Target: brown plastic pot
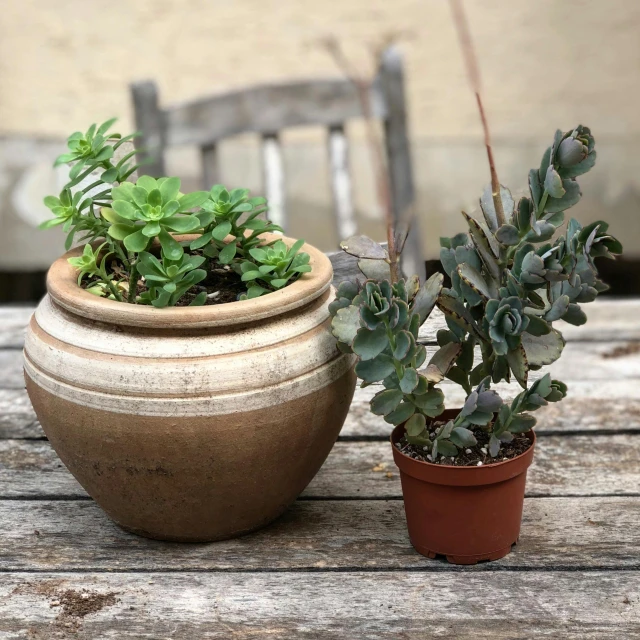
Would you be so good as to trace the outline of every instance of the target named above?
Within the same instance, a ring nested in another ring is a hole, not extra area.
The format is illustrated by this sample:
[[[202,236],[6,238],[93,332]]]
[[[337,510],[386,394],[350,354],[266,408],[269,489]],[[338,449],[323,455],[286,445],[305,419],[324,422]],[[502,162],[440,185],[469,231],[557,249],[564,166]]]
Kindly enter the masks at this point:
[[[476,467],[463,467],[431,464],[414,459],[400,452],[395,445],[404,436],[404,425],[398,425],[392,432],[391,441],[394,460],[400,472],[410,542],[419,553],[430,558],[443,554],[452,564],[472,564],[486,560],[496,560],[507,555],[519,538],[525,490],[526,472],[533,459],[535,443],[535,433],[527,433],[533,445],[524,453],[508,461]],[[460,410],[447,410],[440,417],[445,420],[454,419]]]

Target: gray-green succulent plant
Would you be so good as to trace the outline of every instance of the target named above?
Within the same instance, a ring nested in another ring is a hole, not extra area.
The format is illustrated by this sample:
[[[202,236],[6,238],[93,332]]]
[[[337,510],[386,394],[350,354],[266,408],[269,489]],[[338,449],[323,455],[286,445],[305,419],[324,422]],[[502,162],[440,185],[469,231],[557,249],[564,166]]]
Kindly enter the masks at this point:
[[[489,452],[496,457],[502,443],[531,428],[536,420],[529,412],[566,396],[566,386],[546,375],[529,386],[529,371],[553,363],[561,355],[565,340],[552,323],[560,319],[578,326],[587,320],[580,305],[594,300],[607,286],[599,280],[594,258],[612,258],[623,251],[620,242],[608,233],[608,225],[600,220],[583,228],[575,219],[570,220],[564,233],[552,240],[564,222],[565,211],[579,201],[581,194],[576,178],[595,166],[595,141],[588,128],[581,126],[565,133],[557,131],[552,145],[545,151],[540,167],[529,172],[529,194],[516,204],[509,190],[501,186],[499,194],[487,186],[480,200],[483,221],[463,213],[470,232],[441,239],[440,260],[451,285],[444,288],[440,277],[434,276],[421,288],[414,278],[391,283],[388,250],[364,236],[349,238],[340,245],[347,252],[359,258],[358,266],[368,280],[360,284],[343,283],[331,307],[333,330],[342,351],[352,351],[360,358],[355,370],[365,386],[382,380],[384,387],[371,401],[371,411],[396,426],[404,422],[407,440],[428,450],[434,461],[438,455],[453,456],[474,441],[473,429],[483,429],[490,434]],[[435,385],[445,377],[462,386],[469,395],[458,417],[433,430],[431,420],[442,412],[443,395]],[[439,349],[425,367],[426,355],[418,340],[418,329],[436,304],[444,314],[448,328],[437,332]],[[497,394],[489,389],[491,382],[511,381],[512,375],[524,389],[510,405],[504,404]],[[474,347],[480,348],[481,362],[474,364]]]

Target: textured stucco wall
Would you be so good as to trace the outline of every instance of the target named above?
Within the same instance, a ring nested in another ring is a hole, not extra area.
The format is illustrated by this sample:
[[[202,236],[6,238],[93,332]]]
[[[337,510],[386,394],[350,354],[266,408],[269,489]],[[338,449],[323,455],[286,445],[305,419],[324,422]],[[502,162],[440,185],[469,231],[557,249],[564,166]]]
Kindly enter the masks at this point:
[[[336,1],[300,0],[3,0],[0,22],[0,133],[16,132],[56,136],[72,127],[116,114],[129,117],[127,82],[136,79],[156,77],[166,100],[175,101],[269,79],[334,73],[333,62],[312,43],[327,32],[336,35],[364,66],[368,63],[366,46],[391,32],[407,32],[403,47],[406,54],[414,135],[462,136],[479,134],[478,119],[466,83],[446,0],[346,0]],[[495,135],[543,136],[560,124],[587,120],[600,135],[640,132],[638,113],[640,56],[640,1],[630,0],[467,0],[466,4],[483,71],[487,105]]]
[[[475,102],[468,89],[447,0],[343,0],[339,1],[294,0],[2,0],[0,20],[0,268],[42,266],[59,252],[60,243],[50,246],[56,232],[33,234],[33,224],[46,213],[41,206],[42,195],[55,190],[59,181],[49,167],[51,160],[61,149],[59,141],[71,131],[118,114],[126,131],[131,125],[128,82],[148,78],[158,80],[163,102],[180,101],[241,86],[285,78],[336,75],[337,69],[316,41],[329,33],[338,37],[363,70],[371,64],[368,47],[387,34],[401,32],[400,46],[405,56],[413,151],[422,234],[429,258],[436,256],[438,236],[461,229],[460,208],[471,209],[488,176]],[[535,165],[557,126],[567,128],[581,122],[592,126],[601,152],[597,167],[584,181],[585,200],[573,211],[584,222],[604,216],[613,219],[612,230],[625,238],[628,255],[640,255],[640,120],[637,116],[640,93],[640,1],[633,0],[465,0],[481,64],[486,105],[494,136],[498,168],[502,181],[516,190],[525,186],[528,168]],[[303,131],[285,135],[285,155],[292,235],[300,234],[325,249],[336,245],[330,214],[325,140],[319,132]],[[382,237],[368,157],[357,126],[350,127],[355,196],[363,230]],[[258,148],[247,139],[222,145],[223,178],[230,183],[262,189]],[[177,150],[170,159],[169,170],[196,185],[199,167],[196,150]],[[24,251],[28,240],[35,251]]]

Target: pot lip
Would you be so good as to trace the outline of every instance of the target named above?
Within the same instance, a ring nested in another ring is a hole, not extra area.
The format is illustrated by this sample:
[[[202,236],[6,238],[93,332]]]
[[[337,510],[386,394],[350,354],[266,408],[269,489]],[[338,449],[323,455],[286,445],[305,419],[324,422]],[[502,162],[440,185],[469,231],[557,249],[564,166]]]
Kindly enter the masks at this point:
[[[197,307],[176,307],[160,309],[151,306],[130,304],[98,297],[81,288],[77,283],[77,272],[66,260],[71,257],[80,256],[83,247],[78,247],[64,254],[51,265],[47,277],[47,290],[54,303],[75,315],[105,323],[129,326],[163,329],[172,328],[191,328],[229,326],[249,323],[283,314],[308,304],[322,295],[331,285],[333,274],[331,262],[325,254],[306,242],[300,249],[310,255],[311,272],[303,274],[293,283],[279,290],[254,299]],[[268,241],[281,239],[290,247],[296,240],[277,234],[265,233],[262,237]],[[198,234],[175,234],[177,240],[188,240],[196,238]]]
[[[404,472],[416,478],[437,484],[467,486],[489,484],[506,480],[523,472],[529,467],[532,461],[536,442],[536,433],[532,430],[524,434],[531,440],[531,445],[527,450],[515,457],[505,461],[479,466],[438,465],[424,461],[412,458],[403,453],[395,446],[404,433],[404,422],[393,429],[390,439],[394,460],[397,466]],[[450,419],[459,413],[460,409],[443,411],[442,416]]]

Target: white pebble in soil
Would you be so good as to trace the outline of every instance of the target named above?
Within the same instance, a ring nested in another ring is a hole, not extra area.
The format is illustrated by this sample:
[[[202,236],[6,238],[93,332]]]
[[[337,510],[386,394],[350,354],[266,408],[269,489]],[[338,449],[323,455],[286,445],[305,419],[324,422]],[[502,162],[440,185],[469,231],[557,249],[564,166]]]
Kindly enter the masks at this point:
[[[481,461],[479,461],[476,466],[482,466],[483,464],[483,462]]]
[[[482,447],[481,450],[482,453],[486,455],[487,453],[487,449],[484,447]]]
[[[472,452],[472,450],[470,449],[466,449],[465,452],[467,454],[471,454]]]

